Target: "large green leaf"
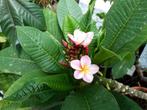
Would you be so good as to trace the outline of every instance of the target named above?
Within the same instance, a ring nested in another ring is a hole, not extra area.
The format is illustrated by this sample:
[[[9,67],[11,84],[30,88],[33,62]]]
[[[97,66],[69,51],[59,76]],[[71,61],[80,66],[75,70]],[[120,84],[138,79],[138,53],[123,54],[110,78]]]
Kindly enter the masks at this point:
[[[101,43],[101,47],[103,47],[122,57],[122,58],[126,56],[123,56],[129,52],[132,53],[134,53],[138,47],[144,43],[147,39],[147,21],[146,17],[142,17],[147,15],[147,11],[146,6],[147,1],[145,0],[117,0],[113,5],[110,10],[107,14],[105,22],[106,31],[106,35]],[[103,61],[105,60],[106,65],[107,64],[109,63],[108,67],[109,66],[113,64],[109,62],[111,62],[116,60],[117,59],[108,55],[104,53],[108,53],[106,52],[102,52],[102,50],[104,49],[100,48],[100,51],[96,54],[95,59],[103,58],[103,56],[107,56]],[[102,62],[97,60],[96,62]]]
[[[52,101],[53,101],[52,98],[56,96],[54,95],[58,93],[50,89],[48,90],[43,89],[45,90],[39,91],[41,92],[36,92],[36,91],[33,93],[32,93],[31,97],[30,97],[25,100],[20,100],[16,98],[17,99],[12,100],[8,99],[4,99],[1,101],[0,102],[0,109],[3,110],[26,110],[39,109],[40,107],[43,108],[49,105],[51,100]],[[54,99],[57,101],[57,98]],[[27,97],[26,95],[25,99]],[[30,109],[28,108],[29,106],[30,108]],[[25,96],[24,93],[23,95]],[[30,95],[29,93],[28,96]]]
[[[117,0],[113,5],[106,17],[106,36],[103,41],[102,44],[104,47],[109,49],[117,53],[120,53],[125,51],[129,51],[131,52],[137,49],[141,44],[147,40],[147,34],[146,30],[144,34],[142,34],[142,33],[147,23],[147,19],[146,18],[147,14],[147,10],[146,6],[147,2],[146,0]],[[130,48],[130,45],[134,45],[132,46]]]
[[[57,15],[59,24],[62,29],[63,26],[64,18],[69,15],[72,16],[77,20],[81,18],[82,14],[82,12],[80,8],[76,2],[75,0],[60,0],[57,7]]]
[[[94,56],[96,51],[97,51],[97,50],[99,46],[99,42],[100,44],[101,39],[103,36],[102,35],[102,31],[97,29],[96,22],[95,21],[91,21],[90,25],[88,27],[88,31],[90,32],[94,32],[94,36],[91,43],[90,42],[89,49],[89,55],[91,56],[92,60]],[[85,32],[87,32],[86,30]]]
[[[33,26],[39,29],[44,30],[46,29],[43,15],[41,8],[34,3],[31,2],[27,0],[0,0],[0,23],[2,30],[3,33],[7,36],[8,36],[10,41],[14,44],[16,40],[16,25],[23,25],[23,20],[28,25]]]
[[[24,50],[35,62],[38,66],[40,66],[43,71],[51,73],[56,73],[61,72],[62,68],[63,69],[61,64],[58,63],[63,60],[62,46],[60,44],[52,35],[46,32],[42,32],[37,29],[30,27],[17,27],[17,30],[18,38]]]
[[[53,35],[58,41],[61,41],[63,38],[63,34],[59,26],[56,13],[52,11],[47,8],[46,8],[43,10],[44,14],[47,28],[47,31]]]
[[[10,57],[0,56],[0,72],[5,73],[11,73],[19,75],[22,75],[28,72],[29,71],[38,70],[37,66],[35,65],[33,61],[26,59],[18,58],[14,58]]]
[[[72,92],[66,99],[63,105],[61,110],[120,110],[116,100],[115,99],[112,94],[107,91],[103,86],[99,85],[92,86],[91,84],[91,86],[84,89],[80,91]]]
[[[21,102],[13,101],[5,100],[1,100],[0,103],[0,109],[3,110],[19,110],[17,109],[21,106]]]
[[[106,61],[111,58],[115,58],[114,57],[120,60],[121,60],[121,57],[112,51],[105,48],[106,47],[101,47],[100,51],[99,52],[95,54],[94,61],[96,63],[100,63],[98,64],[103,63]]]
[[[113,93],[113,94],[115,97],[120,107],[120,110],[142,110],[139,106],[138,104],[137,106],[137,103],[127,97],[122,95],[118,93]]]
[[[0,72],[5,73],[12,73],[18,75],[22,75],[28,72],[34,71],[39,69],[38,68],[36,64],[34,64],[34,63],[31,59],[21,58],[23,57],[18,57],[15,51],[12,47],[7,47],[9,48],[4,49],[1,51],[0,52]]]
[[[30,73],[24,75],[19,79],[15,82],[14,83],[8,90],[5,94],[5,98],[13,100],[18,100],[22,99],[27,98],[33,94],[35,94],[42,91],[42,89],[45,90],[45,89],[43,89],[45,86],[47,86],[52,89],[57,90],[70,90],[72,87],[70,82],[69,81],[67,74],[50,75],[48,76],[42,72],[38,71]]]
[[[14,9],[14,8],[11,4],[10,0],[0,0],[0,23],[2,30],[2,31],[5,35],[9,36],[9,40],[12,42],[15,42],[16,38],[16,34],[15,29],[16,31],[15,26],[18,25],[22,25],[22,22],[17,13]]]
[[[12,84],[10,88],[6,91],[5,96],[6,99],[7,97],[11,99],[11,100],[18,99],[16,100],[23,98],[29,98],[26,96],[29,96],[33,94],[33,92],[37,92],[37,91],[41,90],[42,84],[40,84],[36,82],[34,82],[34,79],[38,77],[38,78],[46,75],[42,72],[38,71],[35,72],[29,73],[28,73],[24,75]]]
[[[128,53],[127,56],[126,54],[122,61],[117,61],[114,66],[113,65],[112,72],[113,78],[120,78],[127,74],[128,70],[132,67],[135,61],[135,55],[133,54]]]
[[[19,15],[21,15],[24,20],[24,22],[28,25],[35,27],[41,30],[45,30],[46,29],[45,22],[42,9],[34,3],[29,1],[30,0],[9,0],[14,2],[11,2],[14,7],[15,5],[16,10],[17,10]]]
[[[6,91],[12,84],[14,82],[19,78],[19,76],[15,74],[10,74],[0,73],[0,90]]]

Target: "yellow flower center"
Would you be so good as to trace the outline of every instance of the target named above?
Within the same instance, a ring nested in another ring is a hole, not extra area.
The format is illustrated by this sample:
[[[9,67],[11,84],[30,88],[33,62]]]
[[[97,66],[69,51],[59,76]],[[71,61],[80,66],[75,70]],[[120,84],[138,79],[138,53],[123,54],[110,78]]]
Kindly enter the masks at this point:
[[[85,65],[81,68],[81,72],[85,74],[89,73],[90,69],[89,70],[89,66]]]

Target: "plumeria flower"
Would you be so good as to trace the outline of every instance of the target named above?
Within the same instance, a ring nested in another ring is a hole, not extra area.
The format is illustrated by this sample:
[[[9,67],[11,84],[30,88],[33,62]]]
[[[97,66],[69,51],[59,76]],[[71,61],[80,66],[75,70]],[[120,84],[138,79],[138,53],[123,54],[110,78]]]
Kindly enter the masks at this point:
[[[77,45],[84,45],[82,46],[87,47],[91,42],[93,38],[94,34],[93,32],[86,32],[88,33],[83,32],[78,29],[77,28],[74,32],[74,35],[68,34],[68,36],[72,42],[76,44]]]
[[[99,67],[97,65],[93,64],[91,64],[91,60],[89,56],[85,55],[86,56],[82,56],[80,60],[73,60],[70,62],[70,66],[74,69],[75,69],[74,74],[74,78],[77,79],[83,79],[85,82],[90,83],[93,81],[94,76],[93,75],[97,73],[99,71]]]

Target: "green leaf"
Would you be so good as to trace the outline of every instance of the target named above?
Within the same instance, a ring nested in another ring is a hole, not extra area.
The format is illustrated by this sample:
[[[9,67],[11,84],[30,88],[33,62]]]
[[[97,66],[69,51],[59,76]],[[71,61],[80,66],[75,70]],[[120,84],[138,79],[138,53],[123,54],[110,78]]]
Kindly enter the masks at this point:
[[[19,78],[19,76],[15,74],[10,74],[0,73],[0,90],[3,90],[5,92],[12,84],[14,82]]]
[[[106,36],[103,41],[102,44],[104,47],[116,53],[130,52],[134,52],[134,48],[136,50],[138,47],[139,46],[147,40],[147,35],[146,37],[147,32],[145,31],[145,33],[142,31],[147,30],[145,29],[144,29],[147,23],[147,20],[145,16],[147,16],[147,10],[146,5],[147,1],[145,0],[117,0],[113,5],[109,12],[107,13],[106,20]],[[145,34],[143,36],[142,32]],[[130,46],[131,44],[131,48]]]
[[[95,54],[94,58],[94,62],[100,64],[106,62],[104,61],[108,61],[108,59],[116,57],[114,58],[118,58],[116,59],[121,60],[121,57],[112,51],[105,48],[106,47],[101,47],[101,48],[99,52]]]
[[[61,64],[58,63],[63,60],[63,52],[62,47],[58,41],[50,34],[46,32],[42,32],[37,29],[30,27],[17,27],[17,32],[20,43],[24,50],[35,62],[44,72],[55,73],[61,72],[61,71],[63,68]]]
[[[115,92],[112,94],[114,95],[116,99],[119,104],[120,108],[120,110],[142,110],[137,103],[127,97]]]
[[[123,60],[116,62],[112,69],[112,72],[113,78],[118,79],[116,78],[120,78],[127,74],[128,69],[130,69],[133,65],[135,61],[135,57],[134,53],[133,55],[129,53],[126,55],[125,56],[123,59]]]
[[[9,48],[4,49],[1,51],[0,52],[0,72],[5,73],[12,73],[18,75],[22,75],[28,72],[29,70],[29,72],[32,71],[38,70],[38,68],[36,64],[34,64],[34,62],[32,60],[24,58],[21,58],[17,57],[17,55],[13,48],[11,47],[7,47]]]
[[[39,71],[34,71],[36,72],[28,73],[24,75],[12,84],[10,88],[6,91],[5,96],[5,98],[9,97],[16,99],[16,98],[19,99],[23,97],[24,98],[31,94],[29,94],[27,93],[35,92],[35,90],[38,91],[36,90],[41,89],[41,85],[40,87],[38,83],[36,85],[35,82],[30,82],[32,81],[37,77],[41,77],[46,75],[44,73]]]
[[[100,29],[98,30],[96,26],[96,22],[92,21],[89,27],[91,29],[88,31],[93,32],[94,32],[94,36],[91,43],[90,42],[89,49],[89,54],[91,57],[93,59],[95,55],[96,50],[98,50],[101,40],[103,37],[103,33],[104,33],[101,28],[101,31]]]
[[[70,90],[72,87],[71,82],[70,84],[67,74],[63,74],[53,75],[48,76],[42,72],[38,71],[30,73],[24,75],[13,84],[8,90],[5,94],[5,98],[8,99],[13,100],[17,100],[15,99],[19,100],[23,99],[23,100],[29,97],[33,94],[35,94],[42,91],[42,90],[46,90],[42,88],[45,88],[47,86],[52,89],[57,90],[63,91],[68,90]]]
[[[91,22],[92,24],[91,20],[92,22],[92,17],[93,13],[96,0],[92,0],[90,6],[89,4],[88,12],[87,10],[86,14],[83,15],[80,21],[80,28],[81,30],[87,32],[85,31],[89,31],[88,27],[89,29]]]
[[[11,2],[14,7],[15,5],[16,10],[18,11],[18,15],[21,15],[23,19],[26,24],[37,28],[41,30],[45,30],[46,29],[45,22],[42,9],[34,3],[27,0],[23,1],[25,0],[13,0],[13,2]]]
[[[115,99],[112,94],[107,91],[104,87],[100,85],[96,85],[94,86],[90,85],[89,87],[85,88],[84,89],[79,91],[73,92],[66,98],[61,110],[120,110],[118,105]]]
[[[60,0],[57,7],[57,15],[59,24],[62,29],[63,26],[64,18],[69,15],[73,17],[77,20],[79,20],[81,18],[82,14],[82,12],[80,8],[76,2],[75,0]]]
[[[21,102],[13,101],[5,100],[1,100],[0,103],[0,109],[3,110],[16,110],[21,106]]]
[[[2,31],[6,36],[8,36],[10,41],[14,43],[16,40],[16,33],[15,29],[16,31],[15,26],[17,25],[21,25],[23,24],[20,18],[12,5],[10,0],[0,0],[0,23]]]
[[[64,35],[67,42],[68,40],[67,34],[69,34],[67,33],[73,34],[75,29],[78,29],[79,27],[79,23],[71,16],[66,16],[64,20],[63,29]]]
[[[16,31],[16,25],[23,25],[23,20],[28,25],[36,27],[42,30],[45,30],[45,24],[43,14],[41,8],[34,3],[31,2],[27,0],[0,0],[0,23],[2,30],[2,31],[5,35],[9,37],[9,41],[14,44],[17,38]]]
[[[144,26],[141,32],[137,34],[139,35],[136,36],[136,39],[134,39],[125,45],[122,49],[118,51],[120,54],[124,54],[124,52],[132,52],[132,53],[136,51],[141,45],[142,44],[146,43],[147,39],[147,25],[145,26]]]
[[[47,86],[55,90],[62,90],[63,91],[72,89],[74,87],[71,85],[71,81],[70,83],[69,78],[67,74],[59,74],[57,75],[52,75],[40,78],[36,79],[38,78],[35,79],[37,82],[46,84]]]
[[[57,40],[61,42],[61,41],[63,38],[63,34],[59,26],[56,13],[52,11],[47,8],[46,8],[43,10],[44,14],[47,28],[47,31],[53,35]]]

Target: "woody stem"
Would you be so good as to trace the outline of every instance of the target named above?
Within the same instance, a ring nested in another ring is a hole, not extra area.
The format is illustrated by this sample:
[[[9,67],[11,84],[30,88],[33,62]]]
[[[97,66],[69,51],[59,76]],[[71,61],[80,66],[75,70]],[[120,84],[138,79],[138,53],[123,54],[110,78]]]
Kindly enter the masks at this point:
[[[99,77],[99,81],[105,86],[109,85],[110,89],[117,92],[127,95],[129,95],[137,97],[141,99],[147,100],[147,93],[145,93],[141,91],[135,89],[121,83],[115,80],[109,79],[103,77]]]

